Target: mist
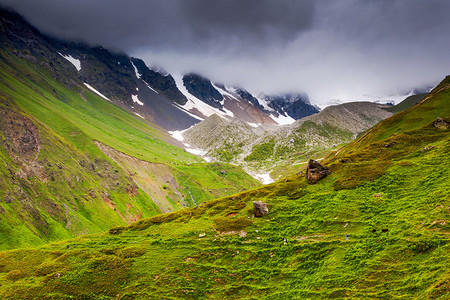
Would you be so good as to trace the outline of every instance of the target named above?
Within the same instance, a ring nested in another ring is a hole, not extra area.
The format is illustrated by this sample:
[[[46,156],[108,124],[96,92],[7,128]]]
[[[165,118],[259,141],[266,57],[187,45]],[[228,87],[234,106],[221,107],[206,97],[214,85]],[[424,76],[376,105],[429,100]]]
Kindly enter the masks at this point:
[[[447,15],[450,10],[450,1],[440,0],[385,0],[375,1],[353,0],[334,1],[330,0],[306,1],[208,0],[131,1],[109,0],[76,1],[72,0],[62,1],[0,0],[0,3],[16,10],[43,32],[62,38],[99,45],[141,58],[149,65],[175,73],[197,72],[215,81],[228,85],[243,87],[256,94],[263,92],[267,94],[291,92],[307,93],[312,103],[323,107],[332,101],[347,101],[383,99],[399,101],[413,89],[434,86],[450,72],[450,41],[446,32],[450,26],[450,19]]]

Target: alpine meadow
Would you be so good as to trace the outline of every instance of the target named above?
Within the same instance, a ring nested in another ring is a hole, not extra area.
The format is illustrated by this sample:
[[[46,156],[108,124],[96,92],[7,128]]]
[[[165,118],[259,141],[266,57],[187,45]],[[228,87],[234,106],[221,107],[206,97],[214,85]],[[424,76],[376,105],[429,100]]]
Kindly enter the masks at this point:
[[[248,88],[198,68],[190,72],[172,73],[156,67],[144,58],[133,57],[119,45],[106,49],[94,41],[62,35],[34,25],[10,8],[0,4],[0,299],[443,299],[450,299],[450,77],[444,75],[432,88],[424,85],[394,101],[354,99],[320,106],[307,93],[286,88],[284,93],[269,89],[259,92],[248,82]],[[271,36],[276,33],[279,39],[286,38],[277,28],[290,28],[295,22],[279,24],[270,18],[279,11],[262,0],[255,12],[277,25],[252,30],[286,44]],[[211,8],[210,16],[196,16],[211,25],[211,29],[199,29],[203,23],[188,23],[203,35],[220,44],[211,34],[228,36],[221,22],[231,26]],[[183,4],[176,1],[170,7],[182,15],[172,21],[174,26],[198,10],[202,1],[190,0]],[[247,15],[237,9],[250,4],[217,1],[220,9],[234,8],[243,27],[259,21],[260,16]],[[246,45],[254,40],[244,32],[231,36]],[[155,34],[155,40],[163,44],[168,41]],[[312,5],[300,0],[305,11]],[[70,32],[69,23],[59,23]],[[107,22],[98,25],[98,33]],[[330,11],[337,7],[328,3]]]

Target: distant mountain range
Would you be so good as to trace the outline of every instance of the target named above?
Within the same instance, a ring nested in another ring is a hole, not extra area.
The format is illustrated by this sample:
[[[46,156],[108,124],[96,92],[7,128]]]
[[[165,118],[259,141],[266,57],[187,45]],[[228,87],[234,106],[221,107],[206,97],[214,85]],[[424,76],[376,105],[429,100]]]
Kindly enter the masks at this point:
[[[201,149],[204,156],[215,161],[226,161],[241,164],[256,171],[267,170],[272,170],[275,166],[292,165],[306,160],[310,157],[319,155],[326,152],[340,144],[349,142],[358,135],[392,114],[386,110],[390,106],[367,102],[354,102],[333,106],[329,106],[319,113],[302,118],[292,124],[283,126],[275,126],[265,125],[251,126],[239,119],[225,120],[215,115],[210,117],[191,128],[181,133],[180,139],[184,142],[186,147]]]
[[[0,250],[37,245],[89,233],[101,232],[114,226],[129,224],[143,218],[192,206],[207,200],[232,194],[259,185],[258,181],[236,166],[220,163],[210,164],[178,147],[182,144],[170,137],[165,128],[184,128],[200,122],[200,118],[180,106],[189,101],[176,87],[175,81],[171,76],[153,72],[140,61],[121,54],[114,54],[101,47],[93,48],[57,40],[43,35],[15,13],[0,9]]]
[[[0,199],[0,250],[69,238],[82,234],[99,232],[118,225],[125,225],[146,217],[194,206],[204,201],[233,194],[257,186],[259,182],[244,172],[242,167],[255,176],[279,168],[286,174],[292,173],[311,157],[319,158],[340,144],[345,143],[391,114],[374,103],[355,103],[326,108],[322,111],[310,104],[306,95],[253,95],[242,87],[231,87],[216,83],[198,74],[168,74],[149,68],[142,60],[104,49],[55,39],[42,34],[14,12],[0,9]],[[189,151],[215,161],[209,164]]]
[[[148,67],[141,59],[130,57],[122,53],[114,53],[102,47],[92,47],[81,44],[58,40],[42,34],[13,12],[1,11],[3,32],[2,41],[5,46],[9,44],[13,49],[16,56],[35,61],[45,57],[40,63],[51,60],[48,66],[54,74],[58,73],[59,79],[73,85],[73,77],[85,83],[87,87],[107,99],[152,123],[169,130],[185,129],[215,113],[227,119],[237,117],[247,122],[262,124],[282,124],[291,123],[300,118],[318,112],[318,108],[310,104],[306,95],[277,95],[256,97],[241,87],[226,87],[222,84],[214,83],[201,75],[192,73],[180,75],[163,74]]]

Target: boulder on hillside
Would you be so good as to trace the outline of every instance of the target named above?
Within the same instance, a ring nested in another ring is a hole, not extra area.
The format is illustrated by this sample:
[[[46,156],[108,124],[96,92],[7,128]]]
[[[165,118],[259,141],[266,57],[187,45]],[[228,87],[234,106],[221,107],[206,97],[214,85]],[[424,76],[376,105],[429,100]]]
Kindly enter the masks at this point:
[[[441,129],[446,129],[450,126],[449,125],[445,120],[440,117],[438,117],[436,121],[434,123],[434,127]]]
[[[261,217],[267,214],[269,211],[267,204],[261,201],[255,201],[253,202],[254,208],[254,216],[257,217]]]
[[[309,184],[314,184],[331,173],[331,171],[326,167],[322,165],[318,162],[314,160],[311,159],[308,163],[306,174],[306,178],[307,178]]]

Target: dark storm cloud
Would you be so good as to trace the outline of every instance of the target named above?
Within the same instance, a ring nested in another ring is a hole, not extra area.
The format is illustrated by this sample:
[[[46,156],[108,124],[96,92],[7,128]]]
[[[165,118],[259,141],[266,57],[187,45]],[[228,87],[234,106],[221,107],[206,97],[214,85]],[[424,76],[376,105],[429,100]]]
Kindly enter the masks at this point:
[[[307,1],[289,1],[231,0],[219,1],[200,0],[196,1],[181,1],[181,10],[184,14],[197,38],[215,39],[217,37],[238,37],[241,42],[245,42],[245,38],[252,42],[276,37],[288,40],[296,36],[301,31],[309,27],[313,18],[314,9],[313,2]]]
[[[134,0],[130,1],[118,0],[102,0],[82,1],[66,0],[62,1],[48,0],[2,0],[2,2],[16,9],[40,29],[51,34],[72,39],[77,39],[130,51],[136,48],[171,49],[193,50],[197,48],[218,46],[238,40],[246,46],[264,44],[275,40],[282,43],[290,40],[311,24],[314,5],[309,1],[241,0]]]
[[[355,100],[401,94],[416,87],[434,84],[450,72],[450,41],[448,37],[450,1],[444,0],[216,0],[98,0],[83,1],[65,0],[0,0],[4,4],[10,5],[43,31],[62,37],[79,40],[120,50],[143,58],[147,63],[161,66],[172,72],[197,71],[216,80],[231,84],[238,84],[256,91],[276,92],[287,91],[302,91],[308,93],[313,102],[324,103],[332,99]]]

